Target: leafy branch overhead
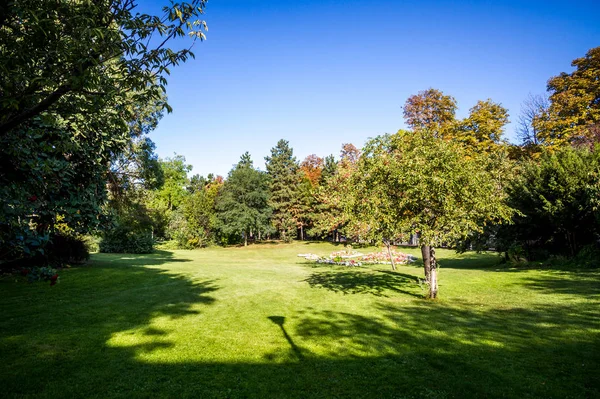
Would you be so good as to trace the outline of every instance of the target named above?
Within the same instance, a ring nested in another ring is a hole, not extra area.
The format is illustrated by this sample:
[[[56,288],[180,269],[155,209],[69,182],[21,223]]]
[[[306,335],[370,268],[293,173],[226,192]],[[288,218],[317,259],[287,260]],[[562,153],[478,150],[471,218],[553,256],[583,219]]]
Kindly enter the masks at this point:
[[[57,0],[51,1],[24,0],[7,4],[0,18],[0,59],[11,61],[0,63],[0,106],[3,111],[0,117],[0,136],[24,122],[45,112],[59,114],[64,117],[82,112],[92,112],[116,97],[124,98],[131,92],[130,103],[159,102],[162,108],[171,110],[164,99],[166,80],[171,68],[194,56],[190,46],[176,51],[167,46],[173,39],[187,35],[192,36],[192,45],[195,40],[205,40],[206,22],[197,19],[204,11],[206,0],[194,0],[188,3],[179,3],[164,7],[162,16],[136,13],[134,0],[118,0],[97,2]],[[80,105],[77,109],[68,108],[73,99]]]

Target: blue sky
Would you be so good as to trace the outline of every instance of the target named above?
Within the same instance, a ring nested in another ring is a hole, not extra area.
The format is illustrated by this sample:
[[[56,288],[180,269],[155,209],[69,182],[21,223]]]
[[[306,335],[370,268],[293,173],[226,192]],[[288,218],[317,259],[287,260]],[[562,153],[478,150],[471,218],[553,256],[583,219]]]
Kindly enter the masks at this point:
[[[572,70],[570,62],[600,44],[600,1],[555,2],[551,1],[362,1],[209,0],[204,19],[208,23],[207,41],[194,45],[195,59],[173,69],[168,84],[169,101],[175,111],[165,116],[151,136],[161,157],[182,154],[193,167],[192,173],[226,175],[244,152],[249,151],[256,165],[264,170],[264,158],[280,138],[288,140],[299,160],[310,154],[338,156],[342,143],[350,142],[361,148],[367,138],[404,128],[401,108],[408,96],[431,87],[455,97],[459,104],[458,117],[464,117],[477,100],[490,98],[508,108],[513,122],[518,116],[521,104],[528,94],[543,94],[548,77]],[[164,1],[154,0],[141,5],[144,12]],[[513,140],[515,125],[509,124],[504,137]]]

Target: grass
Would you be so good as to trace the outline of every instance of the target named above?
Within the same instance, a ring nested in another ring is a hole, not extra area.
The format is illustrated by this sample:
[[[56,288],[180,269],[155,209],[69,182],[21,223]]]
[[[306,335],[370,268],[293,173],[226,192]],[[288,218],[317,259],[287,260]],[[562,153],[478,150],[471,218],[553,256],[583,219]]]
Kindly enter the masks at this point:
[[[386,265],[358,268],[310,264],[295,255],[307,252],[326,254],[340,248],[326,243],[258,244],[243,248],[215,248],[193,251],[160,251],[151,255],[94,255],[89,265],[62,271],[60,285],[29,284],[16,277],[0,279],[0,397],[70,398],[165,397],[176,398],[455,398],[476,397],[537,398],[600,398],[600,270],[573,271],[502,268],[494,255],[458,254],[440,249],[440,301],[423,300],[425,289],[418,284],[423,271],[417,266],[402,266],[394,273]],[[405,249],[418,257],[416,249]]]

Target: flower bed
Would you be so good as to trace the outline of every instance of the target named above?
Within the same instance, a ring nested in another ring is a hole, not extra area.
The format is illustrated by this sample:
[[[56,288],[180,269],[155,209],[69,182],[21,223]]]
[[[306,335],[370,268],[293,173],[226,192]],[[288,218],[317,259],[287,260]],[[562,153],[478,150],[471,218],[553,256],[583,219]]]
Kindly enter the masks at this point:
[[[356,251],[348,250],[332,252],[328,257],[324,257],[314,254],[298,254],[298,256],[317,263],[324,264],[336,265],[354,267],[361,266],[367,264],[391,264],[390,256],[387,250],[383,250],[379,252],[373,252],[365,255]],[[393,250],[391,252],[395,264],[408,264],[414,262],[417,258],[411,255]]]

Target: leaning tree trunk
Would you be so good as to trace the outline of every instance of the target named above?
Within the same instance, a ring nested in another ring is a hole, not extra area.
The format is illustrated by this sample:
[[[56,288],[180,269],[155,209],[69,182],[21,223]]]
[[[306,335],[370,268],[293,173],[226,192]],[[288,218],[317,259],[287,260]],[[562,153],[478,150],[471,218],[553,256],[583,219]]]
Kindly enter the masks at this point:
[[[431,299],[436,299],[438,291],[437,264],[434,247],[426,245],[420,247],[422,253],[426,280],[429,286],[429,292],[428,297]]]
[[[384,243],[387,248],[389,257],[391,262],[392,270],[396,271],[396,267],[394,259],[391,252],[391,245],[390,241],[384,240]]]

